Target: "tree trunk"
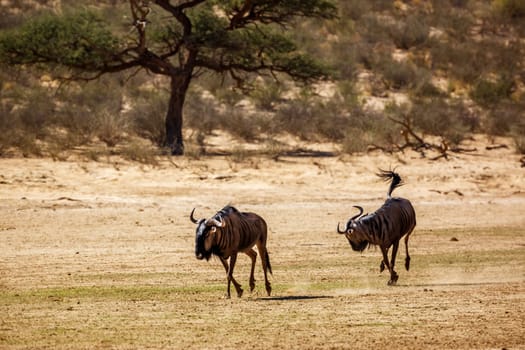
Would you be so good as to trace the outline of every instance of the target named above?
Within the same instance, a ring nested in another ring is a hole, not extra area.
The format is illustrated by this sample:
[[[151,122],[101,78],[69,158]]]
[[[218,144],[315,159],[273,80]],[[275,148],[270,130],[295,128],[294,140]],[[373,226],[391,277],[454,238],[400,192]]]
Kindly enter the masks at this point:
[[[166,146],[169,147],[172,155],[184,155],[184,145],[182,133],[183,119],[183,108],[185,99],[189,84],[190,79],[186,77],[172,76],[170,84],[170,97],[168,109],[165,121],[166,133]]]

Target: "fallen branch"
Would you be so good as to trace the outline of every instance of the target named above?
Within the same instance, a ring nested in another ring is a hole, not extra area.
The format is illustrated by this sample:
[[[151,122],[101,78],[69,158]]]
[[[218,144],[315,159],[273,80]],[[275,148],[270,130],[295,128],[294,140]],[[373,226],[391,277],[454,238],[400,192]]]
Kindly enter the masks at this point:
[[[486,146],[485,149],[488,150],[492,150],[504,148],[506,149],[510,148],[505,144],[500,144],[498,145]]]
[[[477,148],[467,148],[455,147],[451,149],[452,152],[459,153],[476,152],[477,150]]]
[[[414,130],[411,119],[408,116],[404,115],[402,120],[391,117],[387,117],[393,122],[402,126],[401,134],[404,138],[405,142],[403,145],[394,145],[401,151],[408,147],[421,153],[422,157],[426,157],[425,150],[431,150],[436,151],[440,154],[434,157],[428,159],[432,160],[437,160],[441,158],[444,158],[448,160],[449,152],[459,153],[468,152],[474,152],[478,150],[475,148],[466,148],[456,147],[450,148],[446,139],[442,137],[439,144],[425,141],[422,136],[418,135]]]

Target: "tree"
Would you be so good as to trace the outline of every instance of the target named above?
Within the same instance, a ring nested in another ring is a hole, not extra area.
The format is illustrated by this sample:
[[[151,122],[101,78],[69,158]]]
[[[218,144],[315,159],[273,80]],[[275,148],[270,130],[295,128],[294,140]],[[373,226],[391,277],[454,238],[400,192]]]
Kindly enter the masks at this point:
[[[67,79],[96,79],[104,74],[140,69],[170,77],[170,96],[166,119],[166,143],[173,155],[183,154],[184,147],[182,134],[184,102],[190,83],[204,71],[212,71],[225,76],[229,75],[238,86],[245,86],[254,75],[269,74],[276,78],[279,73],[284,73],[296,81],[307,82],[325,78],[329,75],[327,68],[300,51],[285,32],[298,18],[315,18],[330,19],[336,17],[336,6],[329,0],[190,0],[180,1],[158,0],[129,0],[129,12],[133,27],[131,32],[112,30],[111,24],[94,13],[83,10],[59,15],[48,15],[26,22],[16,29],[3,33],[0,37],[0,62],[15,65],[44,65],[48,67],[64,67],[68,69]]]

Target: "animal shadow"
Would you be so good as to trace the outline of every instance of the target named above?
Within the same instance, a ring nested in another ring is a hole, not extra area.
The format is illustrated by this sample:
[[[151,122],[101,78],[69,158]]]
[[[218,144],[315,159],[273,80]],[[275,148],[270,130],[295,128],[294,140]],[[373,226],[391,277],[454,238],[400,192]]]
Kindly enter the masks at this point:
[[[305,300],[326,299],[330,299],[334,297],[332,296],[326,296],[322,295],[318,296],[312,295],[292,295],[290,296],[278,296],[260,297],[255,300],[258,301],[290,301]]]

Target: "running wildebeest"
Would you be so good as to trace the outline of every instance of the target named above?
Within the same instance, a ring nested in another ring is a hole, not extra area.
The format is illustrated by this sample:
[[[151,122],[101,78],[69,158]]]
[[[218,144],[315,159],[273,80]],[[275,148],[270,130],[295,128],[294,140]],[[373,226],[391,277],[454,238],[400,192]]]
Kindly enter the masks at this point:
[[[209,260],[212,255],[218,256],[224,267],[227,273],[228,286],[227,289],[227,297],[230,298],[230,283],[233,282],[235,288],[239,298],[243,293],[241,286],[233,277],[233,273],[238,253],[242,252],[248,255],[252,261],[250,278],[249,282],[250,286],[250,291],[253,291],[255,284],[254,272],[257,254],[252,246],[256,245],[261,257],[265,281],[265,285],[268,296],[271,294],[271,286],[267,276],[267,271],[272,272],[269,257],[266,246],[267,238],[267,225],[263,218],[254,213],[244,212],[240,212],[235,208],[231,206],[226,206],[212,217],[209,219],[204,219],[196,220],[193,215],[196,208],[191,211],[190,220],[197,225],[196,232],[195,250],[196,258],[200,260],[204,259]],[[227,259],[230,259],[228,264]]]
[[[387,198],[384,204],[377,210],[373,213],[362,216],[363,212],[363,208],[359,206],[353,206],[361,212],[348,220],[345,230],[340,230],[339,223],[337,229],[338,233],[345,234],[353,250],[362,252],[368,245],[377,245],[380,247],[383,257],[380,267],[381,272],[387,267],[390,273],[390,279],[387,285],[395,285],[398,279],[398,275],[394,269],[396,256],[400,239],[405,236],[406,255],[405,266],[408,272],[410,264],[410,258],[408,250],[408,240],[411,233],[416,225],[416,215],[413,207],[409,200],[397,197],[391,197],[393,190],[403,184],[399,175],[392,171],[386,171],[380,170],[379,176],[387,181],[391,180]],[[393,246],[391,261],[388,261],[388,249]]]

